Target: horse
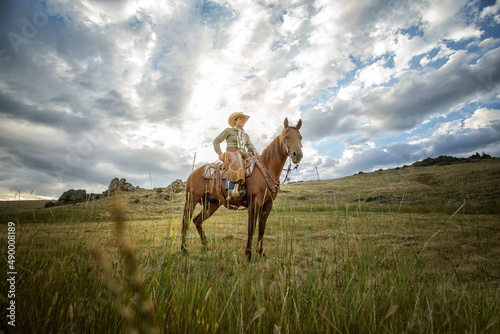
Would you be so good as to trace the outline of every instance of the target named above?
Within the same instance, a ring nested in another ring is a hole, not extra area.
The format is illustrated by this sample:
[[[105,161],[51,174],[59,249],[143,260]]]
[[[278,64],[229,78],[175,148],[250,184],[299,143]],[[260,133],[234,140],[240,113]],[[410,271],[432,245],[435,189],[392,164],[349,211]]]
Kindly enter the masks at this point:
[[[196,205],[201,204],[202,208],[200,213],[192,220],[200,236],[203,247],[207,249],[207,240],[202,227],[203,222],[214,214],[222,204],[233,209],[243,206],[248,210],[248,236],[245,254],[250,262],[252,257],[252,241],[255,227],[258,217],[259,223],[258,244],[259,248],[258,252],[259,256],[263,256],[263,238],[267,220],[279,191],[279,179],[285,163],[289,157],[296,165],[300,162],[303,156],[301,143],[302,137],[299,131],[303,120],[299,120],[296,126],[289,126],[288,119],[284,119],[284,127],[281,132],[255,160],[255,166],[252,173],[245,180],[247,191],[247,202],[241,199],[233,199],[230,203],[226,203],[227,192],[224,188],[225,182],[221,182],[219,174],[219,181],[216,180],[217,176],[211,179],[204,176],[206,164],[194,170],[189,176],[186,183],[185,201],[182,224],[182,235],[181,250],[187,254],[186,241],[186,233]]]

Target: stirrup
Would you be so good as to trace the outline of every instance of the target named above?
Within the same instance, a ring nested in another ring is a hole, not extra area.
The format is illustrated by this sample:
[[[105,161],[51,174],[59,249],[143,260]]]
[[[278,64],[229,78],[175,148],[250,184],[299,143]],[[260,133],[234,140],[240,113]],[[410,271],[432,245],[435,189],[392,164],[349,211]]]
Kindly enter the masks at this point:
[[[241,198],[241,199],[243,206],[247,207],[248,205],[248,199],[246,190],[241,190],[239,194],[240,194]]]
[[[234,193],[234,188],[229,188],[228,190],[227,188],[228,194],[228,195],[226,199],[226,200],[229,204],[230,200],[235,199],[237,198],[233,197],[233,195],[235,192]]]

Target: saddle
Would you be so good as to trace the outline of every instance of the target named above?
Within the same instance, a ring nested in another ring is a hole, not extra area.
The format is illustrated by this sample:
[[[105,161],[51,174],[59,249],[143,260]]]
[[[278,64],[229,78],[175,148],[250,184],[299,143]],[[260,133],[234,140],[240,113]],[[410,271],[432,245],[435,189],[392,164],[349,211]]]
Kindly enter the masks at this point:
[[[216,173],[220,173],[220,175],[223,180],[227,180],[229,176],[224,163],[220,162],[218,163],[211,163],[206,165],[203,173],[203,177],[209,179],[216,179]],[[244,168],[245,177],[249,177],[252,173],[255,165],[255,157],[250,157],[246,159],[245,158],[244,163],[245,167]]]
[[[223,193],[223,189],[225,189],[226,182],[228,178],[234,182],[231,178],[236,175],[240,179],[236,181],[243,180],[242,185],[244,182],[246,177],[250,177],[253,171],[257,157],[247,154],[243,162],[241,170],[234,172],[228,172],[225,166],[225,163],[213,163],[206,165],[202,176],[211,180],[207,189],[207,192],[213,195],[217,194],[217,199],[225,206],[230,209],[237,209],[238,207],[228,203]]]

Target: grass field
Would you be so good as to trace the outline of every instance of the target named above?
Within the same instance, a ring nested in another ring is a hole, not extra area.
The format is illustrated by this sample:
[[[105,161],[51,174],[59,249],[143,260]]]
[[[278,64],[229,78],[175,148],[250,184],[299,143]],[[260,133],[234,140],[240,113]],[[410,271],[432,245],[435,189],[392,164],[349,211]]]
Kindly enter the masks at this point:
[[[111,198],[61,207],[43,208],[43,203],[9,202],[0,204],[2,228],[0,246],[3,262],[8,264],[8,222],[15,222],[15,298],[8,297],[7,269],[3,270],[1,278],[1,329],[6,333],[118,333],[122,332],[201,333],[495,333],[500,332],[500,160],[493,160],[448,166],[412,167],[361,174],[342,179],[284,184],[268,221],[264,243],[265,256],[248,263],[244,254],[247,226],[247,212],[221,209],[203,225],[210,243],[207,250],[203,250],[196,229],[191,224],[188,234],[188,257],[180,251],[181,212],[184,194],[176,194],[171,201],[161,200],[152,189],[124,194],[118,203]],[[7,303],[15,299],[15,327],[7,325]]]

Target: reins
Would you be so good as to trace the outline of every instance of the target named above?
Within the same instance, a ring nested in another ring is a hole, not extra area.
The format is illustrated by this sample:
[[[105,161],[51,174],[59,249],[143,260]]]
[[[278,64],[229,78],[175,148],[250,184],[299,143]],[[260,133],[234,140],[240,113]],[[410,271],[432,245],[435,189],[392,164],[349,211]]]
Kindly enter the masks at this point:
[[[288,158],[290,161],[287,169],[282,169],[284,170],[288,171],[287,172],[284,178],[282,183],[279,183],[278,187],[283,184],[285,183],[288,178],[289,173],[293,170],[299,169],[298,168],[299,164],[297,163],[293,169],[291,169],[292,161],[292,160],[289,154]]]

